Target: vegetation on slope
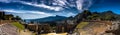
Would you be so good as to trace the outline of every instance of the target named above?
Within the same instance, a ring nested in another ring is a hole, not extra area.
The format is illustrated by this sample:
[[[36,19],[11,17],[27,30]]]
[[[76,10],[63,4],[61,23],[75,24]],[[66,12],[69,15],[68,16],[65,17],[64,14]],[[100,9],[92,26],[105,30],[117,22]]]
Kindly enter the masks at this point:
[[[88,10],[84,10],[84,11],[75,16],[74,20],[75,19],[76,19],[78,24],[80,22],[78,21],[87,20],[116,20],[120,19],[119,15],[120,16],[119,14],[115,14],[115,13],[111,11],[99,12],[92,12]]]
[[[80,29],[84,27],[90,23],[87,22],[83,22],[79,23],[76,27],[76,28],[80,28]]]
[[[24,30],[25,29],[23,25],[18,22],[14,22],[11,24],[22,30]]]

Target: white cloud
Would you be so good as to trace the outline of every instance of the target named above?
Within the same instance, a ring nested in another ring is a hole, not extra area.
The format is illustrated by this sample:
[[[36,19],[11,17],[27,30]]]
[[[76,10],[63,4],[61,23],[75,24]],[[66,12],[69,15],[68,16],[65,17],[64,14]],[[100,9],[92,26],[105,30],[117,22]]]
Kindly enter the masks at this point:
[[[45,15],[48,16],[53,16],[53,14],[43,12],[37,11],[29,11],[30,13],[39,14]]]
[[[59,11],[63,9],[64,8],[60,7],[55,6],[57,7],[53,6],[48,6],[44,4],[40,4],[32,3],[28,2],[20,1],[20,3],[29,5],[33,6],[40,7],[52,10],[57,11]]]
[[[67,1],[65,0],[52,0],[55,2],[51,4],[56,5],[62,6],[66,5]]]
[[[9,9],[11,10],[0,10],[3,11],[8,12],[19,13],[25,13],[25,12],[13,10],[14,9]]]
[[[19,10],[10,9],[6,10],[2,10],[0,11],[11,12],[11,14],[16,15],[14,16],[19,16],[23,19],[31,19],[42,18],[52,16],[56,16],[57,15],[69,17],[70,16],[75,16],[76,14],[71,12],[65,13],[67,12],[61,13],[47,13],[39,11],[33,11],[23,10]]]
[[[52,14],[47,13],[39,11],[33,11],[21,10],[15,10],[12,9],[8,10],[2,10],[2,11],[15,13],[26,13],[27,14],[28,13],[37,14],[49,16],[52,16]]]
[[[78,0],[76,1],[77,7],[78,10],[82,10],[82,9],[83,5],[82,7],[83,3],[84,0]]]
[[[22,1],[16,0],[0,0],[0,2],[8,3],[13,2],[18,2],[23,4],[30,5],[32,6],[45,8],[50,10],[59,11],[63,9],[62,7],[56,6],[49,6],[44,4],[40,4],[29,2]],[[62,1],[60,3],[64,4]]]
[[[50,6],[43,4],[37,4],[37,2],[35,3],[31,2],[27,2],[19,0],[0,0],[0,2],[8,3],[13,2],[17,2],[28,5],[37,7],[44,8],[51,10],[58,11],[65,9],[60,6],[64,6],[63,7],[67,5],[68,5],[72,7],[76,7],[77,9],[81,11],[82,10],[87,9],[92,5],[92,1],[94,0],[79,0],[75,1],[76,3],[77,4],[72,4],[65,0],[52,0],[55,1],[51,3],[54,5],[60,5],[58,6]],[[87,4],[85,3],[88,2]]]
[[[70,12],[67,14],[66,15],[67,17],[74,16],[77,14]]]
[[[18,0],[0,0],[0,2],[6,3],[15,2],[20,1]]]
[[[13,15],[18,16],[19,16],[23,19],[31,19],[42,18],[47,17],[49,16],[37,14],[31,14],[27,13],[29,14],[23,13],[16,13]]]
[[[22,10],[16,10],[12,9],[9,9],[5,10],[0,10],[6,12],[12,12],[10,13],[16,16],[19,16],[23,19],[31,19],[42,18],[50,16],[55,16],[52,14],[39,11],[34,11]]]

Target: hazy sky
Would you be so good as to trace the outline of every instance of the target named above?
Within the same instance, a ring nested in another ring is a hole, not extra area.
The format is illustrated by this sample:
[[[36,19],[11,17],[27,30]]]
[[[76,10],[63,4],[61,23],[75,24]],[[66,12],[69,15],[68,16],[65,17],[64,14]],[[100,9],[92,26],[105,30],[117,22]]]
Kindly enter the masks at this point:
[[[4,11],[11,14],[20,16],[22,19],[29,19],[42,18],[50,16],[54,16],[57,15],[69,17],[70,16],[74,16],[79,13],[83,10],[84,10],[88,9],[86,10],[96,11],[100,12],[110,10],[114,11],[114,13],[119,14],[120,14],[120,0],[0,0],[0,10]]]

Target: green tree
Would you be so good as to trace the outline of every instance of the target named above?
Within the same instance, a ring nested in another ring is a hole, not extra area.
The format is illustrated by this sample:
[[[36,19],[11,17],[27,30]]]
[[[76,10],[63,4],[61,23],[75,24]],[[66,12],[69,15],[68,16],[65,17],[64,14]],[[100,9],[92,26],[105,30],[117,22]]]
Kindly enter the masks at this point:
[[[107,12],[103,12],[103,16],[101,16],[103,20],[115,20],[115,18],[116,18],[114,13],[111,11],[105,11]]]
[[[5,13],[4,11],[0,11],[0,19],[2,19],[3,21]]]
[[[22,19],[18,16],[17,16],[12,19],[13,20],[20,20]]]
[[[16,16],[16,20],[20,20],[22,19],[18,16]]]
[[[80,14],[82,14],[82,18],[84,19],[88,19],[86,18],[91,15],[91,12],[89,10],[85,10]]]
[[[99,13],[97,12],[93,12],[92,15],[91,15],[87,18],[90,20],[95,20],[100,19]]]

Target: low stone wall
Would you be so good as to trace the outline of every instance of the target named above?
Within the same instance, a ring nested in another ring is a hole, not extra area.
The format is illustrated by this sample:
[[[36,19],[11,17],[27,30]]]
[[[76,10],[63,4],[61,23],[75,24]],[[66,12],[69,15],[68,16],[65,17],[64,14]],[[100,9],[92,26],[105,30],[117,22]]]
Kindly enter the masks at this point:
[[[31,31],[37,32],[40,33],[51,33],[51,29],[50,25],[46,24],[39,25],[38,23],[38,25],[32,24],[24,24],[26,28],[30,30]]]
[[[11,20],[0,20],[0,24],[11,23],[13,21]]]

